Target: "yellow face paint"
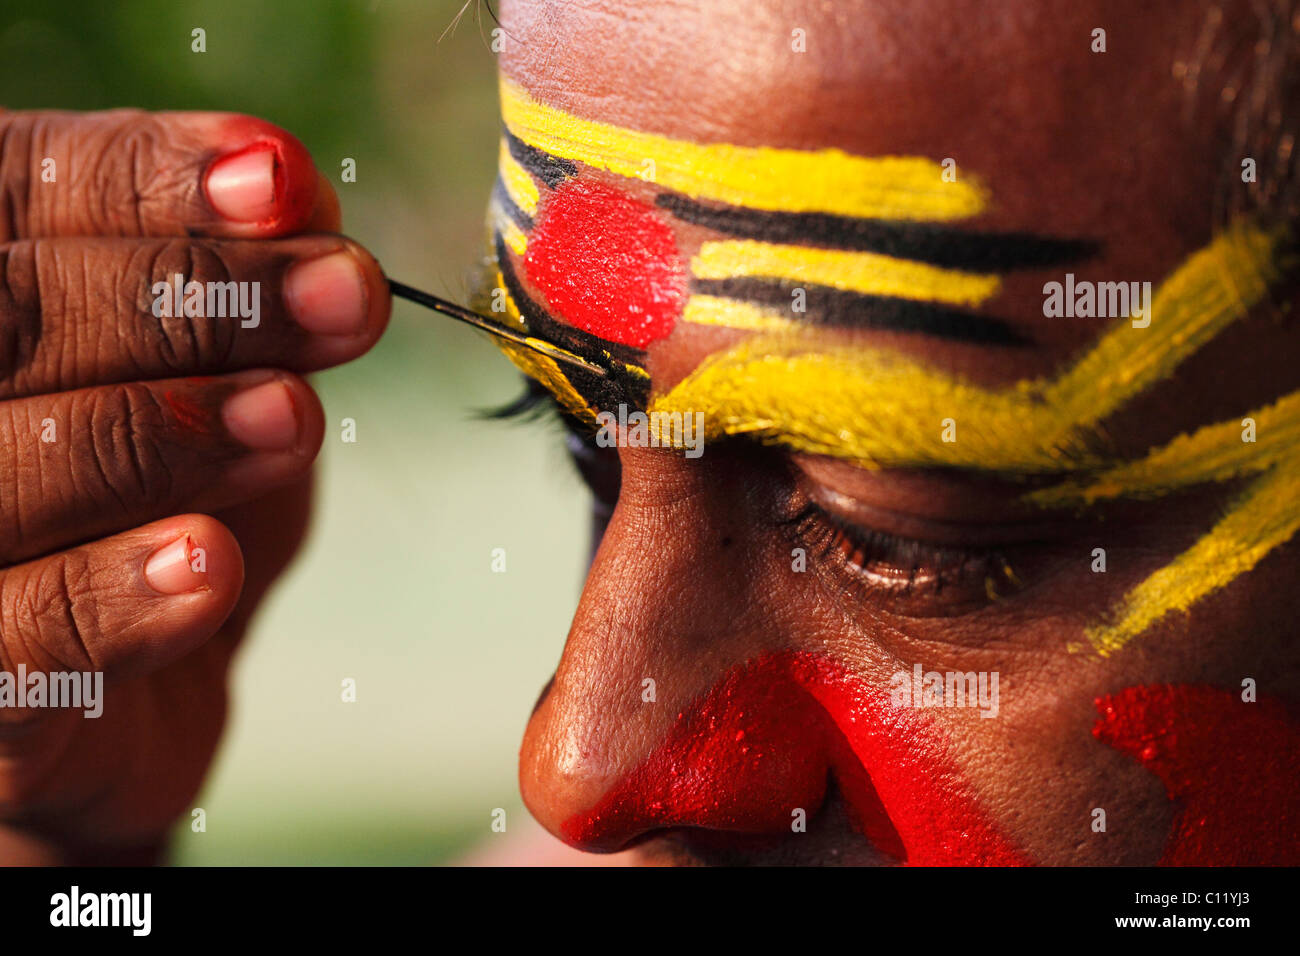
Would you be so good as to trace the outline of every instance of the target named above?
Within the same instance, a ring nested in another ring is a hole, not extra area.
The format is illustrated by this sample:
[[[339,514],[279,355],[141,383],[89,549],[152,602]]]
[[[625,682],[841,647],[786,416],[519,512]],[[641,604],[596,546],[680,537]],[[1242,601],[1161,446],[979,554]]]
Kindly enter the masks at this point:
[[[489,226],[501,236],[507,247],[516,254],[521,256],[527,252],[527,237],[514,221],[496,201],[490,204]]]
[[[556,157],[573,160],[625,177],[643,179],[697,199],[707,199],[760,210],[827,213],[847,216],[904,220],[949,220],[973,216],[985,207],[986,191],[968,176],[945,183],[942,166],[930,160],[913,157],[864,158],[833,149],[811,151],[689,142],[579,118],[534,100],[521,87],[503,77],[500,88],[502,117],[508,129],[521,140]]]
[[[688,299],[681,318],[682,322],[701,325],[708,325],[759,332],[797,332],[802,327],[785,313],[745,301],[714,296],[695,294]]]
[[[587,401],[571,384],[556,361],[548,357],[509,340],[494,336],[492,340],[513,364],[552,393],[561,407],[581,421],[592,427],[596,427],[596,414]],[[514,326],[521,327],[525,325],[516,303],[504,289],[504,280],[498,271],[497,288],[503,290],[507,315]]]
[[[1243,441],[1243,419],[1207,426],[1176,439],[1139,460],[1120,464],[1087,481],[1067,483],[1030,494],[1026,499],[1045,506],[1094,502],[1110,498],[1153,496],[1204,483],[1227,481],[1262,472],[1227,508],[1224,516],[1186,553],[1147,579],[1127,595],[1113,622],[1087,629],[1087,637],[1103,656],[1119,649],[1169,611],[1185,609],[1255,566],[1271,550],[1291,538],[1300,527],[1300,391],[1245,416],[1255,422],[1257,441]]]
[[[704,412],[707,437],[743,434],[808,453],[840,457],[867,467],[951,467],[1008,474],[1095,472],[1091,479],[1029,494],[1026,499],[1044,506],[1164,493],[1185,486],[1264,472],[1197,545],[1128,594],[1113,622],[1090,628],[1087,636],[1100,653],[1112,653],[1169,612],[1183,610],[1249,569],[1300,526],[1300,392],[1253,413],[1262,440],[1244,443],[1238,421],[1216,424],[1175,440],[1141,460],[1108,467],[1095,426],[1135,396],[1171,374],[1180,363],[1262,299],[1283,268],[1277,256],[1286,236],[1238,225],[1189,258],[1160,288],[1152,304],[1150,327],[1137,328],[1122,319],[1061,375],[1052,381],[1024,381],[1003,389],[984,389],[893,352],[846,347],[824,348],[808,335],[755,336],[713,358],[651,404],[651,412]],[[944,442],[941,424],[947,418],[956,423],[956,441]]]
[[[1245,226],[1229,230],[1179,268],[1155,293],[1150,328],[1135,328],[1125,319],[1103,335],[1097,344],[1054,381],[1023,381],[1004,389],[985,389],[892,351],[846,346],[826,348],[814,334],[751,338],[710,359],[666,394],[654,399],[652,411],[704,411],[709,437],[741,433],[787,445],[799,451],[844,458],[866,467],[953,467],[1012,473],[1049,472],[1099,466],[1090,427],[1171,372],[1193,351],[1262,298],[1276,275],[1275,251],[1282,237]],[[958,441],[943,442],[939,423],[948,417],[957,422]]]
[[[507,195],[520,210],[529,216],[535,216],[540,196],[539,189],[532,177],[510,154],[506,143],[503,139],[499,151],[498,169],[502,185]]]
[[[858,293],[971,306],[979,305],[997,293],[1001,285],[999,277],[943,268],[875,253],[827,249],[744,240],[704,242],[691,263],[692,276],[703,279],[754,277],[784,280],[794,284],[811,283]]]

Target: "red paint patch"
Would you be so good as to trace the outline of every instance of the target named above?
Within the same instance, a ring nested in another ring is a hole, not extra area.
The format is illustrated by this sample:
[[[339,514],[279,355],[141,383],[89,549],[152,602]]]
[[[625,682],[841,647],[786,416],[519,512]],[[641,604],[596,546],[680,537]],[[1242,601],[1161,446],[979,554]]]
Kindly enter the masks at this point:
[[[1300,865],[1300,731],[1281,703],[1266,699],[1246,704],[1237,692],[1195,685],[1133,687],[1095,701],[1101,716],[1092,732],[1098,739],[1132,757],[1159,777],[1178,809],[1160,864],[1165,865]]]
[[[746,833],[790,833],[793,809],[804,808],[811,817],[824,798],[829,773],[834,772],[856,823],[874,846],[911,865],[1022,865],[1028,862],[980,811],[976,798],[948,760],[935,728],[916,711],[892,709],[888,697],[823,656],[785,653],[765,656],[732,672],[680,717],[674,734],[589,811],[566,820],[561,829],[570,842],[594,849],[616,849],[650,829],[688,826]]]
[[[607,186],[573,179],[557,188],[549,197],[529,238],[524,264],[529,281],[543,294],[551,310],[570,324],[600,338],[641,348],[671,333],[686,293],[674,233],[652,207]]]
[[[164,394],[164,400],[170,412],[179,424],[194,431],[206,434],[211,432],[211,414],[208,408],[172,390],[167,390]]]

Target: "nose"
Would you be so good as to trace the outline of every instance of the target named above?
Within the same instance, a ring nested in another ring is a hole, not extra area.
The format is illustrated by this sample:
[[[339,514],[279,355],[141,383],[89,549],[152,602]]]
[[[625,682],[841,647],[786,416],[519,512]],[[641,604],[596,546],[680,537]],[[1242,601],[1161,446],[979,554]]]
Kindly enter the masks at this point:
[[[819,590],[791,568],[759,471],[734,463],[719,449],[708,460],[684,461],[653,449],[624,450],[621,495],[593,564],[559,666],[528,725],[521,751],[520,786],[530,811],[551,833],[582,849],[612,853],[664,829],[699,828],[754,835],[803,833],[820,810],[832,774],[845,800],[852,825],[874,850],[894,860],[922,865],[1021,864],[1026,858],[986,815],[957,764],[943,726],[915,710],[889,703],[891,656],[869,640],[835,650],[826,636],[844,624],[831,613],[817,621]]]
[[[828,754],[806,738],[820,733],[820,707],[775,661],[782,627],[755,591],[764,587],[762,563],[754,560],[753,518],[737,498],[728,461],[684,460],[653,449],[624,449],[620,498],[595,558],[555,678],[529,722],[521,752],[520,785],[529,810],[554,834],[584,850],[615,851],[662,827],[695,826],[752,833],[790,831],[794,809],[811,815],[821,803],[828,773]],[[804,740],[789,732],[802,727]]]

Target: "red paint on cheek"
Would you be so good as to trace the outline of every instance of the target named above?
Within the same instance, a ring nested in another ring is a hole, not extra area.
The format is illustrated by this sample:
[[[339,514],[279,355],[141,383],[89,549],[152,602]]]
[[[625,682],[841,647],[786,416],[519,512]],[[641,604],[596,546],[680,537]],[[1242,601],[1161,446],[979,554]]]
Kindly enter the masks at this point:
[[[603,339],[642,348],[670,333],[682,306],[685,284],[674,234],[653,207],[599,183],[572,180],[559,186],[549,197],[529,238],[523,266],[530,281],[544,296],[550,308],[568,323]]]
[[[1281,702],[1262,698],[1254,703],[1243,702],[1237,692],[1195,685],[1133,687],[1095,701],[1101,716],[1092,732],[1098,739],[1132,757],[1159,777],[1178,809],[1161,861],[1161,865],[1295,865],[1300,863],[1300,731]]]
[[[735,670],[681,716],[674,734],[588,812],[571,817],[561,827],[569,841],[592,848],[615,849],[650,829],[689,826],[749,833],[791,833],[792,811],[801,807],[811,819],[823,799],[829,774],[834,772],[855,822],[876,848],[912,865],[1018,865],[1028,862],[993,826],[949,761],[937,731],[918,712],[892,709],[887,698],[828,659],[815,655],[782,653],[767,656]]]

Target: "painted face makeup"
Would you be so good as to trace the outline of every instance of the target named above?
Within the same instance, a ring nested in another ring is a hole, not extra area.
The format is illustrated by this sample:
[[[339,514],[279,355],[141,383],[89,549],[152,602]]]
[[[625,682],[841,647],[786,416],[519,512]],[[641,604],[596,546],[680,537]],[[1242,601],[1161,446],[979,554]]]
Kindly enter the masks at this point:
[[[1172,275],[1155,295],[1152,325],[1140,329],[1123,320],[1061,376],[1049,382],[1022,382],[997,391],[982,389],[893,352],[855,348],[826,349],[808,336],[755,336],[709,361],[651,405],[651,412],[703,411],[708,435],[745,434],[804,452],[844,458],[866,467],[949,467],[1006,475],[1045,474],[1086,476],[1026,496],[1041,507],[1080,505],[1117,497],[1154,497],[1196,485],[1256,476],[1227,512],[1194,547],[1131,591],[1108,620],[1089,628],[1085,635],[1099,654],[1112,654],[1172,611],[1182,611],[1250,569],[1300,527],[1300,392],[1244,415],[1255,423],[1256,440],[1243,442],[1243,421],[1222,422],[1180,437],[1135,462],[1114,462],[1097,450],[1105,446],[1096,425],[1172,372],[1181,362],[1260,301],[1278,277],[1284,237],[1244,226],[1226,232]],[[944,442],[937,424],[951,417],[961,431],[959,442]],[[1268,440],[1256,437],[1266,423]]]
[[[1175,866],[1272,865],[1293,866],[1300,862],[1300,794],[1295,785],[1300,776],[1300,729],[1280,701],[1264,699],[1244,703],[1237,693],[1206,686],[1178,685],[1133,687],[1095,701],[1100,716],[1092,732],[1097,739],[1134,758],[1158,776],[1178,809],[1160,864]]]
[[[624,404],[668,415],[704,414],[706,437],[736,436],[875,469],[955,469],[1013,479],[1039,478],[1026,500],[1043,508],[1084,508],[1109,499],[1157,497],[1206,483],[1242,482],[1241,491],[1195,545],[1138,585],[1086,629],[1083,647],[1111,656],[1172,613],[1186,610],[1248,571],[1300,529],[1300,391],[1249,412],[1257,438],[1244,442],[1238,420],[1208,424],[1128,462],[1109,453],[1105,421],[1159,383],[1263,300],[1293,265],[1293,237],[1243,221],[1226,230],[1166,277],[1144,317],[1122,317],[1056,377],[988,389],[893,350],[831,344],[819,329],[883,329],[999,348],[1023,342],[1011,324],[981,310],[998,296],[1007,272],[1079,262],[1097,251],[1092,242],[1015,233],[980,233],[950,225],[986,210],[990,197],[976,177],[946,183],[941,166],[923,157],[861,157],[834,150],[793,150],[681,141],[567,115],[502,81],[504,136],[490,222],[509,322],[611,370],[607,380],[589,380],[538,355],[512,354],[572,415],[591,423],[598,409]],[[833,772],[862,832],[881,850],[906,863],[1024,863],[1024,854],[991,823],[977,795],[953,773],[942,734],[921,715],[895,711],[862,681],[820,656],[777,653],[739,667],[681,716],[672,735],[592,809],[564,823],[571,841],[615,845],[650,828],[705,826],[745,833],[789,831],[791,810],[818,806]],[[1215,740],[1285,741],[1294,756],[1294,729],[1275,704],[1244,712],[1226,691],[1135,687],[1102,701],[1096,739],[1137,758],[1162,780],[1179,810],[1163,863],[1289,858],[1249,825],[1235,829],[1226,814],[1235,759],[1215,749]],[[643,352],[682,325],[720,327],[751,333],[668,389],[654,389]],[[1294,821],[1295,760],[1262,753],[1278,818]],[[717,236],[689,247],[681,241],[681,226],[703,227]],[[944,442],[940,422],[955,420],[961,440]],[[1233,841],[1247,841],[1261,852],[1234,857]]]
[[[893,709],[887,696],[823,655],[781,653],[767,655],[731,672],[681,717],[672,736],[590,810],[563,823],[565,836],[577,844],[618,847],[647,830],[689,826],[752,834],[788,834],[797,810],[812,818],[822,803],[830,771],[834,771],[855,824],[876,849],[903,863],[914,865],[1025,865],[1028,861],[987,818],[976,795],[949,764],[942,735],[915,709]]]
[[[505,80],[501,99],[508,132],[498,193],[499,256],[522,247],[527,276],[565,323],[602,341],[640,348],[670,333],[676,322],[729,327],[758,333],[706,363],[665,394],[651,396],[639,353],[618,356],[634,372],[633,404],[667,416],[703,413],[707,438],[740,435],[874,468],[957,468],[1004,475],[1062,475],[1068,481],[1027,497],[1043,507],[1085,506],[1107,498],[1158,496],[1202,483],[1256,476],[1255,482],[1193,549],[1134,589],[1085,635],[1099,654],[1112,654],[1172,611],[1183,611],[1246,571],[1300,528],[1299,470],[1284,466],[1300,426],[1300,393],[1244,416],[1270,425],[1268,442],[1243,443],[1233,422],[1205,427],[1133,463],[1109,459],[1099,425],[1260,302],[1283,270],[1290,237],[1244,225],[1228,230],[1162,282],[1145,325],[1122,319],[1058,378],[986,390],[889,350],[827,346],[808,331],[819,324],[881,326],[1004,345],[1016,339],[1006,324],[968,311],[998,294],[1001,270],[1059,262],[1090,253],[1089,244],[1016,235],[952,238],[931,222],[974,216],[988,204],[979,182],[944,183],[939,166],[920,158],[867,159],[832,150],[806,151],[686,143],[573,117],[543,105]],[[704,242],[691,260],[689,289],[683,293],[671,231],[647,205],[577,179],[580,165],[630,178],[653,168],[659,209],[699,225],[735,231],[741,238]],[[542,371],[567,408],[594,420],[589,384],[554,388],[566,374],[557,368]],[[813,303],[812,320],[795,319],[788,305],[796,287]],[[540,222],[535,178],[554,188]],[[962,440],[946,443],[937,422],[956,421]],[[507,273],[503,281],[516,299],[525,294]]]
[[[490,219],[507,313],[533,334],[614,369],[621,393],[529,360],[526,372],[542,376],[568,410],[589,421],[601,406],[645,408],[650,396],[642,349],[668,336],[679,323],[768,331],[820,325],[877,328],[938,335],[955,340],[1013,344],[1020,339],[1006,322],[970,311],[997,293],[1003,271],[1076,261],[1096,251],[1092,243],[1047,239],[1019,233],[973,234],[938,224],[977,214],[986,204],[986,192],[973,177],[948,183],[939,164],[921,157],[864,158],[833,149],[813,151],[690,143],[573,117],[537,102],[508,80],[501,87],[504,133]],[[731,238],[707,242],[691,255],[684,275],[676,229],[699,224]],[[652,185],[653,205],[609,184],[611,175]],[[789,305],[797,288],[801,320],[792,321]]]
[[[562,184],[549,198],[546,214],[534,227],[523,263],[531,284],[543,294],[551,308],[576,327],[598,338],[640,348],[670,333],[680,309],[685,290],[674,235],[654,209],[604,185],[576,180]]]
[[[799,809],[811,819],[824,800],[827,780],[833,772],[849,807],[852,823],[876,848],[904,865],[1025,865],[1029,859],[990,820],[979,799],[949,763],[944,735],[916,709],[895,709],[885,695],[822,655],[777,653],[736,668],[682,714],[671,736],[589,810],[564,822],[563,833],[573,843],[590,847],[618,848],[646,832],[686,826],[749,834],[786,834]],[[1293,784],[1300,775],[1300,729],[1278,701],[1243,702],[1235,693],[1202,685],[1135,686],[1097,700],[1096,739],[1138,760],[1161,780],[1177,809],[1159,864],[1168,866],[1293,865],[1300,861],[1300,797]]]

